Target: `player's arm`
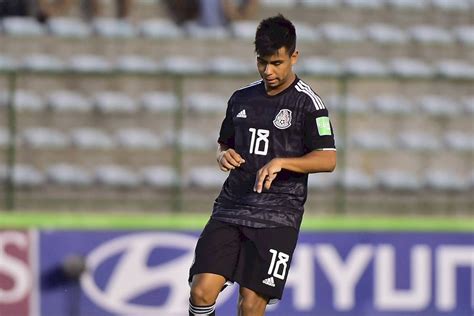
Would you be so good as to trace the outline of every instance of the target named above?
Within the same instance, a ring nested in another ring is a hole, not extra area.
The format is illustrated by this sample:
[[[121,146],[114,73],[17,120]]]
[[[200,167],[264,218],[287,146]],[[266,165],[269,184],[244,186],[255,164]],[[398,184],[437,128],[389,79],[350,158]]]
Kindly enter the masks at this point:
[[[271,184],[279,172],[283,169],[295,172],[302,173],[331,172],[336,168],[336,150],[314,150],[309,153],[301,157],[289,158],[274,158],[259,170],[257,173],[254,191],[261,193],[263,187],[270,189]]]
[[[235,137],[235,131],[232,119],[234,115],[232,111],[232,103],[233,95],[229,101],[227,106],[226,115],[222,123],[219,135],[218,141],[218,145],[216,155],[216,159],[220,169],[223,171],[228,171],[240,167],[241,164],[245,162],[239,154],[233,149],[234,145]]]
[[[245,163],[245,160],[233,149],[224,144],[219,143],[217,148],[216,159],[220,169],[223,171],[228,171],[234,169],[238,167],[243,163]]]

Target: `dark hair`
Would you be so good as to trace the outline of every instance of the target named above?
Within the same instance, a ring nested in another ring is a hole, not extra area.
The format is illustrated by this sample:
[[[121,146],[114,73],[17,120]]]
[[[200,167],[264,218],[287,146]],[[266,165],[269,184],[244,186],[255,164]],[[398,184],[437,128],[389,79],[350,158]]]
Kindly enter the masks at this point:
[[[275,54],[281,47],[285,47],[287,50],[290,56],[294,53],[296,46],[296,33],[295,28],[291,21],[285,18],[281,13],[276,16],[270,17],[261,21],[256,31],[255,42],[255,52],[261,56],[267,56]]]

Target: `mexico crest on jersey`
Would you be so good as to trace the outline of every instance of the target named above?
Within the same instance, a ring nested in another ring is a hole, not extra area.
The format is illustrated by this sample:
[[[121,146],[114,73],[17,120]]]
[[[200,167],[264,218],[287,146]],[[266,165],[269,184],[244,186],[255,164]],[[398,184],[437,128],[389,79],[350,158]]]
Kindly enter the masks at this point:
[[[291,126],[291,118],[292,113],[290,110],[286,109],[281,109],[273,121],[274,126],[278,128],[279,129],[285,129]]]

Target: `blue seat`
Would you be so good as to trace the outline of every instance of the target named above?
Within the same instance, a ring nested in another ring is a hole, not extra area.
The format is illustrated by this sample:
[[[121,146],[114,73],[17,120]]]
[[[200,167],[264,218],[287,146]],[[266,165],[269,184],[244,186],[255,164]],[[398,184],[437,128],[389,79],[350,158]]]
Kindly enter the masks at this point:
[[[37,149],[58,149],[67,147],[70,143],[69,137],[60,131],[55,129],[44,127],[34,127],[25,129],[21,133],[21,139],[26,146]]]
[[[65,163],[58,163],[52,165],[47,168],[46,172],[46,176],[49,182],[55,185],[65,186],[80,187],[84,187],[89,186],[93,184],[93,178],[90,172],[78,166]]]
[[[124,148],[129,149],[135,149],[156,150],[162,147],[162,142],[156,134],[149,130],[141,128],[124,128],[119,130],[115,133],[115,137],[118,144]]]
[[[47,24],[48,29],[51,34],[55,36],[68,38],[72,38],[85,39],[91,36],[92,32],[91,26],[83,21],[77,18],[67,17],[55,17],[48,19]]]
[[[48,107],[54,111],[61,112],[70,112],[68,111],[77,112],[86,112],[91,111],[93,106],[89,99],[74,91],[66,90],[51,91],[47,97],[47,103]]]
[[[94,176],[95,181],[99,184],[107,187],[116,188],[126,188],[130,189],[139,187],[143,181],[142,176],[124,167],[117,165],[111,164],[98,166],[95,170]]]
[[[176,172],[176,170],[168,166],[157,165],[153,166],[146,167],[141,170],[141,175],[143,178],[144,184],[153,188],[166,189],[172,188],[179,184],[180,180]]]

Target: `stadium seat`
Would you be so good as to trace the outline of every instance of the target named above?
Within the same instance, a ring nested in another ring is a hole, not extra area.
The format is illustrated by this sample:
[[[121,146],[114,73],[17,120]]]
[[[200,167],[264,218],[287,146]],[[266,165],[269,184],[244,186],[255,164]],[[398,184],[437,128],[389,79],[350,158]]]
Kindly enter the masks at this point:
[[[444,142],[448,148],[455,150],[469,152],[474,152],[474,135],[466,132],[460,131],[449,131],[444,134]]]
[[[204,64],[200,61],[194,58],[185,56],[174,56],[172,57],[168,57],[161,61],[160,66],[161,64],[161,69],[172,74],[202,74],[207,70]]]
[[[437,95],[424,95],[418,99],[416,103],[421,111],[427,114],[435,116],[447,116],[452,117],[457,115],[461,113],[461,109],[459,104],[450,98]]]
[[[0,90],[0,109],[6,108],[9,98],[9,93],[8,91],[4,91]]]
[[[330,58],[317,56],[312,56],[300,61],[301,62],[296,65],[300,64],[299,68],[302,72],[310,75],[325,76],[336,76],[342,74],[342,68],[339,63],[335,60]]]
[[[0,127],[0,147],[6,147],[8,145],[9,141],[10,134],[6,128],[4,128]]]
[[[79,187],[88,186],[93,183],[93,178],[91,174],[87,171],[80,167],[66,163],[60,163],[49,166],[46,171],[46,176],[49,182],[56,185],[65,186],[70,186]]]
[[[26,36],[30,37],[41,36],[45,35],[45,31],[41,25],[36,19],[28,17],[6,17],[1,20],[3,30],[7,35],[12,36],[19,37]]]
[[[123,72],[134,73],[156,73],[159,69],[159,64],[150,58],[144,56],[136,55],[126,55],[118,58],[118,59],[115,65],[116,69]]]
[[[53,149],[64,148],[69,145],[69,141],[68,137],[61,132],[57,130],[49,128],[43,127],[35,127],[26,129],[21,132],[21,139],[25,145],[35,149]]]
[[[468,181],[451,170],[442,170],[436,169],[434,170],[429,170],[425,171],[423,182],[425,187],[429,189],[440,191],[460,191],[468,189],[469,185]]]
[[[306,23],[300,22],[295,22],[296,34],[299,41],[307,42],[311,42],[310,43],[319,41],[321,39],[321,35],[318,30],[314,27]]]
[[[333,189],[335,187],[338,178],[336,173],[318,173],[314,174],[309,174],[308,177],[308,190],[324,191]]]
[[[35,92],[24,90],[16,90],[14,98],[14,105],[18,111],[28,111],[39,112],[45,109],[45,104],[41,98]]]
[[[21,65],[22,68],[33,71],[53,71],[53,72],[65,70],[66,66],[65,63],[58,58],[53,55],[41,54],[32,54],[23,58]]]
[[[344,5],[354,8],[359,9],[372,9],[372,10],[376,9],[380,9],[384,6],[384,2],[380,0],[344,0]]]
[[[255,35],[255,31],[258,25],[259,21],[244,20],[240,21],[239,20],[231,22],[230,26],[231,34],[235,37],[241,39],[250,40],[254,40]]]
[[[173,39],[182,38],[184,33],[182,29],[175,24],[172,20],[166,19],[149,19],[143,21],[139,24],[138,29],[139,34],[146,38],[159,39]]]
[[[442,11],[453,12],[466,12],[472,9],[472,3],[469,3],[469,0],[431,0],[432,2],[433,7],[437,9]]]
[[[74,129],[71,134],[71,138],[73,145],[74,145],[81,149],[100,149],[105,150],[110,149],[115,147],[114,141],[104,132],[98,129],[94,128],[89,128],[86,127],[82,128]]]
[[[185,150],[209,150],[215,147],[216,141],[216,137],[212,137],[205,135],[200,134],[198,131],[187,129],[185,129],[178,133],[174,132],[168,132],[163,135],[165,142],[168,146],[172,146],[177,143]]]
[[[390,61],[390,68],[393,74],[405,78],[428,78],[433,76],[434,72],[433,68],[421,60],[414,59],[408,58],[395,58]]]
[[[225,39],[230,37],[230,33],[228,29],[224,27],[220,27],[216,26],[213,27],[203,26],[193,21],[185,23],[183,27],[185,31],[190,37],[198,39],[219,40]]]
[[[398,10],[414,10],[418,11],[427,10],[429,6],[429,0],[419,0],[415,1],[411,0],[385,0],[389,6],[390,6]]]
[[[16,60],[8,56],[2,55],[0,55],[0,71],[9,71],[17,69],[18,65]]]
[[[47,103],[48,107],[54,111],[61,112],[68,112],[70,111],[75,112],[87,112],[92,110],[92,104],[89,100],[78,93],[73,91],[63,90],[53,91],[47,96]]]
[[[131,171],[126,168],[116,165],[111,164],[107,165],[100,166],[95,169],[94,176],[96,182],[102,185],[114,188],[137,188],[142,182],[142,176]]]
[[[454,38],[450,32],[443,28],[431,25],[419,25],[411,27],[409,30],[408,28],[408,33],[414,41],[423,44],[453,44]]]
[[[474,79],[474,65],[460,60],[448,59],[450,60],[442,60],[436,64],[438,74],[449,79]]]
[[[185,101],[187,108],[193,112],[210,113],[215,112],[220,113],[226,110],[227,104],[227,98],[221,95],[211,93],[201,92],[196,92],[198,93],[193,93],[186,96]]]
[[[304,7],[311,8],[330,8],[332,9],[337,8],[341,6],[341,0],[300,0],[300,4]]]
[[[365,32],[367,33],[367,37],[371,40],[379,44],[404,44],[408,42],[408,37],[406,33],[401,29],[395,26],[387,24],[382,24],[379,23],[375,24],[371,24],[365,27]]]
[[[282,8],[290,8],[294,7],[297,3],[297,0],[260,0],[262,5],[267,7]]]
[[[145,168],[141,170],[142,177],[145,185],[155,188],[163,189],[175,187],[174,186],[178,185],[180,180],[174,168],[167,166],[151,166]]]
[[[255,72],[255,62],[246,62],[242,60],[237,60],[236,58],[226,57],[218,57],[216,58],[212,58],[209,62],[207,67],[211,72],[224,75],[240,75],[251,74]]]
[[[79,55],[73,56],[70,60],[68,65],[71,70],[76,72],[85,73],[105,73],[110,72],[113,68],[109,61],[99,55],[85,54],[83,55]]]
[[[133,113],[137,111],[138,107],[134,99],[123,93],[114,91],[102,91],[94,95],[92,99],[94,106],[97,110],[103,113]]]
[[[398,134],[397,143],[401,148],[412,150],[430,151],[439,149],[441,146],[439,139],[433,135],[425,132],[419,131],[404,131]]]
[[[156,150],[160,148],[162,144],[158,136],[149,130],[141,128],[126,128],[118,130],[115,134],[116,139],[118,144],[123,147],[129,149],[143,149]]]
[[[38,187],[45,183],[45,177],[42,172],[33,166],[25,164],[20,164],[16,163],[13,169],[13,182],[17,187],[22,188],[29,188]]]
[[[344,24],[332,23],[327,23],[322,25],[317,29],[320,31],[324,38],[331,42],[340,43],[352,43],[359,42],[364,40],[364,35],[357,29],[352,26]]]
[[[56,17],[48,19],[47,24],[48,29],[51,34],[55,36],[69,38],[73,38],[84,39],[90,36],[92,32],[90,25],[81,20],[77,18],[67,17]]]
[[[376,185],[380,188],[385,190],[398,191],[415,191],[421,189],[422,184],[419,178],[412,172],[407,172],[402,170],[396,169],[389,169],[385,170],[382,170],[376,173],[375,178]]]
[[[463,98],[462,97],[461,102],[465,112],[472,115],[473,113],[474,115],[474,96],[467,96]]]
[[[393,143],[389,136],[382,132],[375,133],[367,131],[361,131],[355,133],[350,136],[351,147],[372,150],[385,150],[393,148]]]
[[[365,77],[366,76],[383,76],[388,74],[388,69],[382,63],[377,60],[373,58],[353,57],[349,59],[344,63],[344,69],[346,73],[355,76]]]
[[[474,26],[472,25],[465,25],[461,26],[455,27],[453,31],[458,41],[467,46],[474,46]]]
[[[214,189],[221,188],[227,177],[229,174],[221,171],[216,167],[214,166],[204,166],[200,167],[195,167],[189,170],[187,176],[188,186],[195,187],[205,189]]]
[[[412,113],[413,109],[411,102],[407,99],[401,96],[397,95],[378,95],[373,98],[370,102],[371,106],[377,111],[388,114],[405,114]]]
[[[140,106],[147,111],[152,112],[170,112],[176,110],[178,106],[178,100],[175,94],[170,92],[164,92],[159,91],[155,92],[149,92],[142,95],[139,102]]]
[[[375,185],[374,177],[361,170],[350,168],[348,168],[338,173],[339,177],[337,183],[347,190],[354,191],[365,191],[373,189]]]
[[[349,95],[344,98],[339,95],[329,95],[324,102],[330,110],[335,110],[340,111],[345,110],[350,113],[366,113],[369,108],[369,104],[361,99],[353,95]]]
[[[92,21],[92,27],[94,32],[100,36],[108,38],[131,38],[137,35],[137,31],[135,29],[132,24],[127,21],[114,18],[97,18]]]

